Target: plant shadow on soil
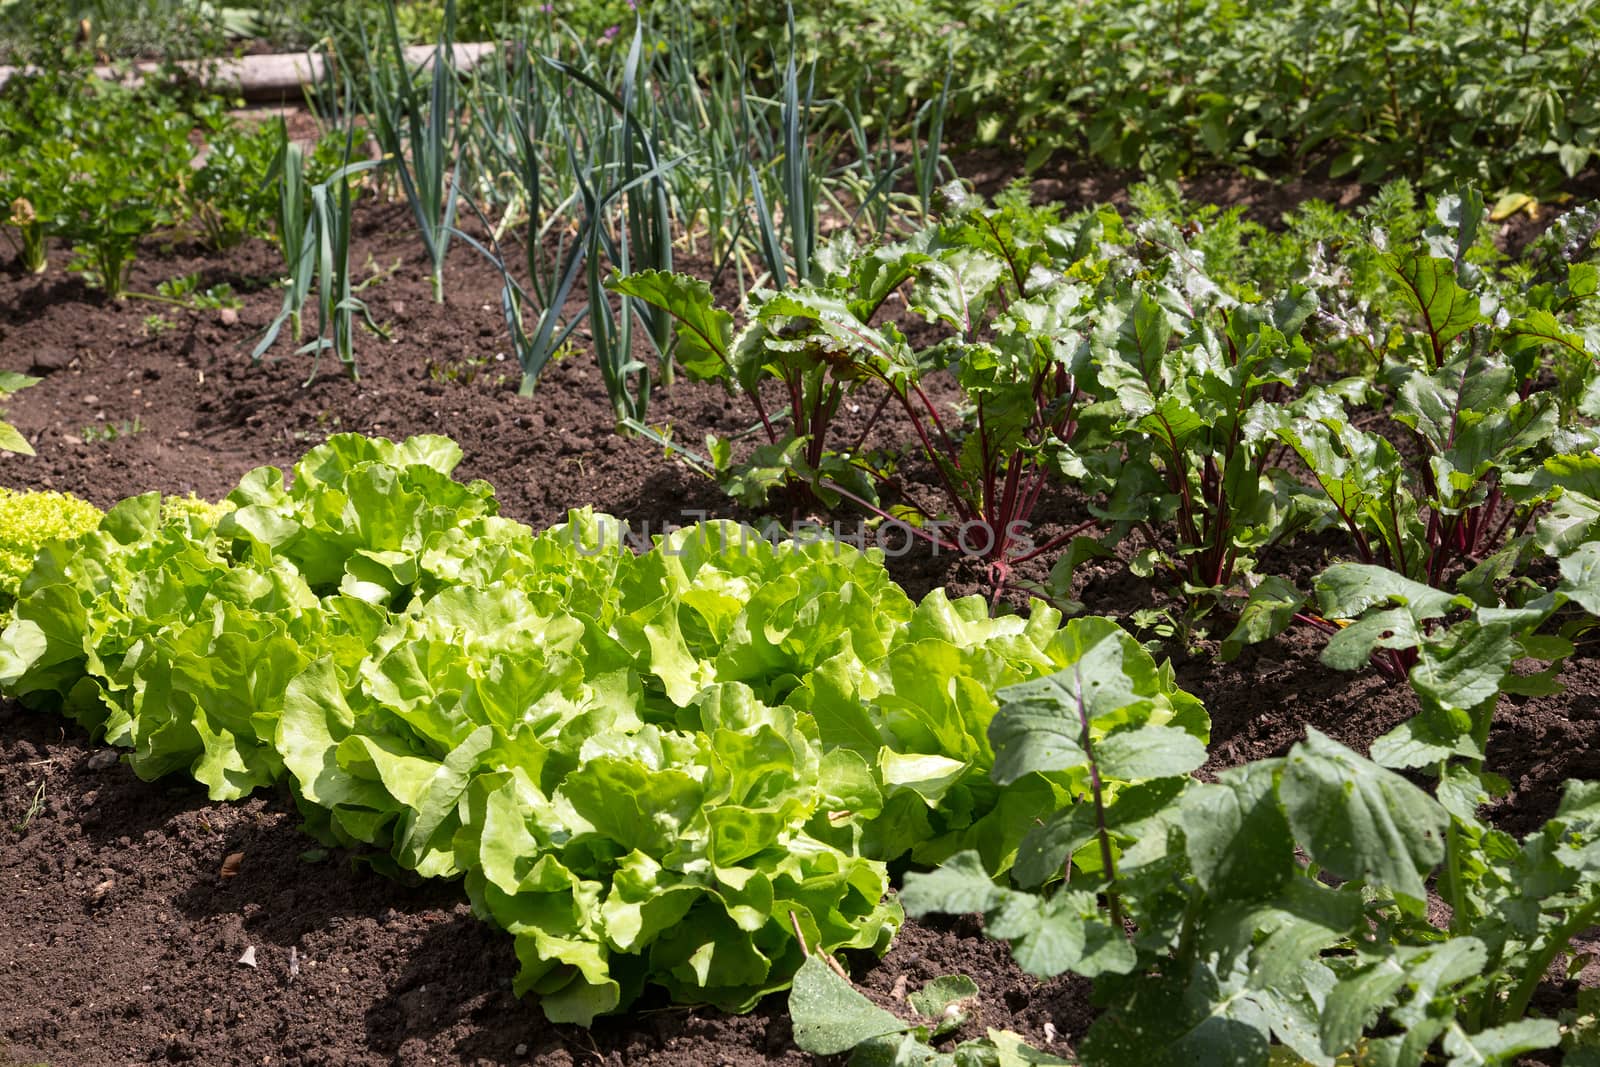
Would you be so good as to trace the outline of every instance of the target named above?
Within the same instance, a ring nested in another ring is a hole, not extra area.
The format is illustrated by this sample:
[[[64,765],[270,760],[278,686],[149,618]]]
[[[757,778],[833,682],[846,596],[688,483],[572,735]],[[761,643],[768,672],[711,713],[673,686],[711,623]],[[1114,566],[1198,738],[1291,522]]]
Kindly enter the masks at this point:
[[[516,964],[510,938],[471,917],[458,884],[398,884],[335,853],[315,864],[300,857],[315,846],[282,792],[219,805],[179,777],[145,784],[123,764],[92,770],[89,757],[103,750],[72,724],[0,701],[0,974],[0,1060],[68,1067],[129,1062],[342,1065],[424,1062],[728,1066],[812,1062],[793,1047],[781,996],[743,1017],[649,1000],[588,1030],[551,1024],[510,990]],[[351,382],[328,358],[310,385],[304,356],[251,364],[246,354],[280,299],[248,282],[275,273],[274,252],[259,241],[218,257],[184,246],[152,250],[134,267],[134,290],[193,271],[237,286],[244,305],[233,325],[214,312],[170,312],[181,328],[150,335],[140,326],[150,304],[110,305],[59,273],[25,278],[14,264],[0,264],[0,369],[40,373],[46,380],[12,399],[8,416],[37,444],[37,457],[0,456],[0,485],[72,491],[102,506],[144,489],[221,497],[256,465],[288,466],[331,432],[450,433],[466,453],[457,476],[491,481],[505,515],[541,528],[586,503],[656,532],[698,514],[754,519],[652,443],[617,437],[598,370],[580,354],[549,367],[532,401],[517,398],[517,366],[506,357],[497,276],[464,249],[451,254],[445,305],[435,305],[404,205],[367,203],[358,217],[356,260],[402,266],[363,295],[394,338],[359,337],[360,380]],[[1294,632],[1221,664],[1213,634],[1192,652],[1169,640],[1180,682],[1204,701],[1213,719],[1212,757],[1203,773],[1287,751],[1309,724],[1359,749],[1416,710],[1410,693],[1370,673],[1348,676],[1321,667],[1315,637]],[[1092,1020],[1087,981],[1028,979],[972,917],[908,924],[883,961],[854,960],[859,986],[885,1004],[902,977],[912,990],[939,974],[968,973],[983,993],[967,1037],[1001,1026],[1059,1054]],[[1491,766],[1512,784],[1491,811],[1500,826],[1522,834],[1553,813],[1563,778],[1600,776],[1600,671],[1589,647],[1567,665],[1558,696],[1506,699],[1491,742]],[[1130,574],[1123,557],[1084,565],[1073,591],[1090,609],[1129,623],[1136,609],[1178,610],[1172,592]],[[684,444],[746,426],[745,412],[711,389],[683,382],[653,397],[650,422],[669,421]],[[943,585],[954,595],[979,591],[984,574],[960,559],[914,551],[888,562],[913,597]],[[1067,528],[1085,516],[1081,500],[1060,489],[1040,503],[1041,535]],[[1270,565],[1301,580],[1325,563],[1332,546],[1310,538]],[[138,417],[145,430],[104,443],[84,440],[83,427]],[[230,854],[244,854],[235,877],[220,874]],[[907,493],[927,492],[909,463]],[[249,945],[256,949],[255,968],[236,962]]]

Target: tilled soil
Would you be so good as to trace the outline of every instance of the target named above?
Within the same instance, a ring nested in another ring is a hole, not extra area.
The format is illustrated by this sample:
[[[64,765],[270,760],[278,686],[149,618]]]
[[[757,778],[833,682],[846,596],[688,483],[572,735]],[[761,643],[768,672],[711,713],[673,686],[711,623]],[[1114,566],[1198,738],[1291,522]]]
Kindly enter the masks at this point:
[[[811,1062],[793,1047],[781,996],[742,1018],[648,1001],[589,1030],[553,1025],[509,990],[516,965],[509,938],[472,918],[455,884],[401,884],[313,847],[286,792],[218,805],[181,777],[146,784],[71,724],[0,703],[0,1065],[63,1067],[159,1061],[217,1064],[648,1064],[698,1066]],[[465,250],[452,253],[445,305],[432,303],[422,258],[403,205],[372,205],[361,210],[356,257],[383,274],[363,295],[393,339],[360,336],[358,381],[326,359],[313,379],[308,357],[284,356],[253,366],[247,350],[277,308],[274,253],[261,242],[218,256],[185,246],[147,249],[131,288],[151,293],[161,280],[198,270],[204,286],[226,281],[244,296],[238,315],[184,311],[136,300],[112,306],[58,269],[35,279],[0,259],[0,369],[35,372],[46,380],[13,398],[8,416],[36,443],[38,457],[0,456],[0,485],[68,490],[103,506],[148,489],[218,498],[258,464],[286,467],[331,432],[451,434],[466,452],[457,476],[491,481],[504,514],[540,528],[586,503],[654,531],[707,514],[748,518],[712,485],[646,442],[619,437],[598,370],[582,352],[549,368],[531,401],[516,397],[518,370],[507,356],[496,277]],[[1220,663],[1214,637],[1139,633],[1173,656],[1182,684],[1204,700],[1214,720],[1210,771],[1288,750],[1309,724],[1359,749],[1416,710],[1411,694],[1373,674],[1336,674],[1318,663],[1319,638],[1295,632]],[[1012,1028],[1037,1046],[1065,1053],[1092,1017],[1087,982],[1027,978],[973,918],[907,926],[883,961],[854,960],[860,985],[875,996],[943,974],[969,973],[983,990],[974,1025]],[[1553,813],[1563,779],[1600,775],[1600,678],[1591,645],[1565,667],[1566,692],[1542,699],[1506,698],[1491,743],[1490,766],[1512,784],[1492,814],[1505,829],[1525,833]],[[652,399],[651,423],[670,422],[684,443],[744,428],[749,415],[715,390],[682,382]],[[1137,609],[1174,607],[1172,596],[1111,559],[1082,567],[1074,593],[1092,610],[1129,622]],[[971,593],[983,576],[959,559],[914,552],[888,562],[913,596],[939,585]],[[1046,536],[1089,517],[1070,491],[1043,500],[1038,519]],[[1276,563],[1286,572],[1311,573],[1325,558],[1311,541]],[[898,444],[893,419],[874,434],[880,446]]]

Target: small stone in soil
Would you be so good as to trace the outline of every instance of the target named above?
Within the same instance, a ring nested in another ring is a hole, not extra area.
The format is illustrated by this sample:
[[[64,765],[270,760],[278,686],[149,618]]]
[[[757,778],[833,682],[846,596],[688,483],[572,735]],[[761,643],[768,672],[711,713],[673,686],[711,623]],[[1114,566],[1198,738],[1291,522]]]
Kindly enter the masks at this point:
[[[31,373],[38,375],[47,375],[53,372],[67,368],[73,360],[71,353],[61,349],[47,348],[34,353],[29,369]]]
[[[116,749],[103,749],[96,752],[87,759],[85,765],[91,771],[103,771],[109,769],[118,763],[120,755]]]

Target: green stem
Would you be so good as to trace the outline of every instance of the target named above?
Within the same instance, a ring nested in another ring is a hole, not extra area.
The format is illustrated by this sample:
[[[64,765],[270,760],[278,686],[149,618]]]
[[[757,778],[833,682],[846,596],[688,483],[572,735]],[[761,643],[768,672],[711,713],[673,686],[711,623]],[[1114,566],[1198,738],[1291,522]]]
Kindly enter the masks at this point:
[[[1450,931],[1452,935],[1459,936],[1467,930],[1461,861],[1460,824],[1452,817],[1447,832],[1447,863],[1442,895],[1451,908]]]
[[[168,305],[185,309],[190,309],[190,304],[184,300],[155,294],[136,292],[127,292],[122,294],[120,298],[133,299]]]
[[[1074,666],[1078,711],[1081,729],[1080,745],[1084,749],[1087,760],[1103,869],[1102,875],[1106,880],[1105,892],[1112,926],[1118,930],[1123,930],[1123,919],[1119,894],[1116,887],[1116,871],[1113,849],[1106,820],[1103,785],[1091,738],[1090,722],[1083,696],[1083,683],[1081,666]]]
[[[1523,1018],[1533,995],[1555,957],[1568,946],[1572,937],[1600,920],[1600,896],[1570,915],[1567,921],[1553,933],[1545,944],[1533,957],[1521,980],[1507,1001],[1501,1015],[1502,1022],[1513,1022]]]

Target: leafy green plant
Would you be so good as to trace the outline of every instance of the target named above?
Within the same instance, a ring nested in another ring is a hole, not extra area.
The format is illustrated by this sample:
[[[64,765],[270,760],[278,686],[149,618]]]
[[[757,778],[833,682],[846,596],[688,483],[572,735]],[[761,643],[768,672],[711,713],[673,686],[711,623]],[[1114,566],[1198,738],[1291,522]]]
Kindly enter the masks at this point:
[[[108,104],[75,115],[77,135],[73,142],[40,145],[47,164],[65,182],[53,211],[51,229],[70,241],[73,257],[68,269],[80,270],[113,301],[126,297],[127,277],[141,240],[177,220],[178,191],[188,181],[189,117],[172,106],[135,97],[124,100],[117,91],[104,90]]]
[[[1487,797],[1474,777],[1446,776],[1435,796],[1313,730],[1284,757],[1230,768],[1213,783],[1194,782],[1159,737],[1121,731],[1125,744],[1093,743],[1089,723],[1127,701],[1114,690],[1062,674],[1046,701],[1035,684],[1007,691],[993,724],[998,782],[1020,769],[1077,770],[1090,778],[1093,801],[1062,809],[1024,839],[1013,873],[1020,889],[996,884],[976,854],[960,854],[932,875],[909,875],[901,898],[909,914],[982,911],[991,935],[1010,939],[1019,966],[1041,976],[1069,971],[1093,978],[1104,1009],[1078,1047],[1083,1064],[1180,1063],[1222,1055],[1233,1063],[1266,1065],[1279,1044],[1310,1064],[1352,1055],[1417,1066],[1440,1054],[1454,1062],[1504,1063],[1562,1040],[1557,1021],[1530,1013],[1530,995],[1550,964],[1600,909],[1590,855],[1600,824],[1593,788],[1571,782],[1556,817],[1520,842],[1479,822],[1475,810]],[[1444,864],[1440,887],[1453,911],[1448,931],[1429,922],[1425,878]],[[1137,765],[1129,785],[1107,785],[1106,774]],[[1001,737],[1013,738],[1021,763],[1006,758]]]
[[[1413,430],[1423,449],[1423,462],[1412,468],[1383,436],[1356,428],[1337,400],[1315,405],[1283,433],[1309,467],[1361,560],[1386,566],[1426,584],[1438,586],[1499,548],[1506,531],[1520,532],[1532,518],[1533,507],[1506,508],[1500,478],[1539,462],[1543,444],[1557,431],[1556,408],[1549,394],[1524,397],[1512,365],[1492,349],[1480,354],[1465,352],[1433,373],[1412,372],[1396,393],[1395,419]]]
[[[40,548],[49,542],[71,539],[95,527],[103,514],[92,505],[71,495],[52,491],[19,491],[0,488],[0,611],[9,612],[23,578],[31,568]]]
[[[80,440],[90,444],[109,444],[123,438],[143,432],[144,426],[137,415],[130,419],[93,424],[82,427],[79,431]]]
[[[223,116],[207,132],[206,156],[186,190],[186,210],[199,226],[207,244],[214,249],[232,249],[248,237],[269,236],[274,210],[274,187],[270,179],[275,155],[280,149],[280,123],[263,123],[253,127],[242,126]]]
[[[1021,835],[1018,811],[1038,810],[1074,783],[1033,777],[1005,803],[988,784],[985,729],[995,688],[1076,663],[1140,694],[1144,718],[1169,724],[1203,752],[1204,711],[1108,620],[1070,623],[1041,604],[1031,619],[991,619],[979,597],[952,602],[937,592],[914,606],[875,558],[829,540],[775,542],[752,528],[712,522],[676,531],[635,555],[620,523],[582,511],[542,535],[497,517],[490,487],[451,479],[461,451],[441,437],[395,443],[340,434],[305,455],[291,476],[267,467],[245,476],[224,510],[169,506],[153,493],[122,502],[90,533],[40,552],[0,646],[0,686],[27,706],[60,711],[124,748],[135,772],[148,778],[186,770],[222,800],[289,777],[311,828],[325,841],[361,850],[378,867],[463,879],[475,909],[516,938],[519,992],[535,991],[550,1018],[587,1023],[657,985],[679,1000],[742,1010],[789,983],[809,952],[885,948],[899,922],[885,862],[908,853],[938,857],[978,843],[1005,863]],[[1124,669],[1100,671],[1109,647]]]
[[[21,433],[11,423],[0,420],[0,450],[27,455],[35,454],[33,447]],[[8,401],[13,394],[22,389],[37,384],[41,379],[12,372],[0,372],[0,404]],[[0,407],[0,415],[4,415],[4,410]]]
[[[161,517],[163,522],[179,519],[195,518],[208,527],[213,526],[235,506],[227,500],[214,502],[201,498],[191,492],[183,495],[166,495],[161,500]]]
[[[1579,516],[1553,520],[1544,509],[1554,502],[1560,514],[1580,505],[1584,494],[1559,502],[1597,438],[1587,421],[1600,411],[1595,405],[1594,264],[1583,261],[1593,236],[1586,233],[1569,252],[1550,257],[1548,244],[1523,263],[1501,267],[1482,261],[1482,201],[1469,193],[1438,199],[1435,211],[1406,236],[1407,251],[1384,251],[1375,239],[1359,240],[1330,277],[1345,289],[1318,322],[1323,344],[1362,352],[1367,374],[1312,388],[1270,431],[1295,451],[1311,475],[1313,489],[1296,491],[1302,511],[1318,511],[1349,540],[1345,557],[1435,590],[1457,589],[1475,603],[1494,605],[1525,571],[1535,548],[1559,558],[1577,544],[1551,525],[1584,527]],[[1344,641],[1333,622],[1303,609],[1307,597],[1282,578],[1267,576],[1255,584],[1224,654],[1300,621]],[[1411,644],[1381,650],[1373,662],[1395,679],[1404,678],[1418,663]],[[1409,204],[1409,190],[1388,199]],[[1368,428],[1383,418],[1393,429]]]
[[[9,243],[21,253],[24,268],[33,273],[41,273],[48,267],[48,238],[58,232],[54,226],[56,207],[68,174],[64,168],[64,148],[46,146],[43,131],[69,125],[76,110],[94,108],[87,89],[90,74],[88,61],[74,56],[34,71],[12,75],[0,92],[0,202],[7,216],[0,225]]]
[[[129,297],[162,303],[191,310],[237,309],[244,306],[229,283],[221,283],[203,288],[201,275],[196,271],[158,283],[156,294],[138,293],[128,293]]]
[[[1467,594],[1448,594],[1377,566],[1345,563],[1330,567],[1316,578],[1317,603],[1323,617],[1340,622],[1322,654],[1323,663],[1342,670],[1358,670],[1376,657],[1388,661],[1394,674],[1407,679],[1423,711],[1373,744],[1373,758],[1387,766],[1403,769],[1426,766],[1442,774],[1451,758],[1464,758],[1481,771],[1494,711],[1502,693],[1538,693],[1552,691],[1554,666],[1536,675],[1518,675],[1512,668],[1518,660],[1556,663],[1573,652],[1570,642],[1537,632],[1554,611],[1573,595],[1565,584],[1557,592],[1526,598],[1523,604],[1476,603]],[[1582,579],[1578,555],[1561,563],[1561,573],[1578,581],[1576,599],[1595,604]]]
[[[825,470],[841,482],[859,482],[850,465],[827,452],[827,432],[847,391],[853,391],[856,383],[830,373],[830,365],[819,350],[808,348],[804,342],[789,344],[768,363],[759,339],[766,326],[754,327],[755,339],[746,343],[751,331],[734,340],[732,314],[714,307],[709,285],[686,276],[645,271],[626,276],[614,275],[607,285],[627,297],[656,307],[677,319],[679,343],[675,356],[692,379],[715,381],[748,399],[767,441],[746,465],[733,466],[730,443],[717,439],[708,440],[709,458],[697,458],[697,465],[745,502],[761,506],[779,486],[796,486],[803,495]],[[769,412],[759,384],[769,376],[781,382],[789,406],[782,412]],[[774,296],[755,314],[758,323],[762,315],[803,308],[804,295],[787,303]],[[631,424],[635,430],[647,429],[637,418]]]
[[[1083,531],[1074,530],[1041,545],[1031,543],[1026,524],[1052,471],[1071,471],[1097,489],[1111,455],[1103,414],[1091,410],[1078,385],[1082,362],[1073,359],[1093,291],[1044,269],[1054,259],[1043,235],[1050,221],[1014,198],[992,209],[958,192],[948,222],[898,243],[865,250],[845,239],[817,258],[823,281],[758,295],[746,329],[734,338],[731,314],[713,308],[709,287],[686,278],[645,273],[615,280],[612,287],[665,309],[680,320],[680,358],[691,377],[714,380],[749,399],[768,442],[735,469],[727,442],[712,441],[709,467],[750,503],[761,503],[776,486],[800,485],[827,503],[848,497],[885,517],[914,523],[916,531],[943,550],[976,556],[991,567],[997,596],[1014,566],[1057,547]],[[889,512],[876,487],[888,477],[859,452],[873,424],[891,402],[902,410],[915,426],[918,448],[938,472],[942,512],[911,500]],[[829,436],[841,402],[869,385],[880,393],[855,447],[840,448]],[[910,287],[907,308],[948,333],[917,351],[894,322],[873,324],[902,286]],[[923,388],[924,376],[948,368],[961,386],[970,407],[965,427],[939,410]],[[771,378],[780,383],[789,405],[783,416],[767,410],[760,385]],[[942,536],[935,522],[957,532]]]
[[[45,242],[44,225],[31,201],[24,196],[18,196],[10,202],[10,213],[5,221],[10,228],[17,232],[14,238],[9,229],[6,230],[8,239],[12,240],[25,270],[35,274],[43,273],[48,265],[48,255]]]
[[[223,10],[215,5],[184,0],[39,0],[35,2],[0,5],[0,50],[10,50],[8,63],[58,52],[77,36],[95,52],[120,59],[155,56],[166,60],[214,55],[227,50]]]
[[[863,86],[862,101],[906,113],[933,96],[953,56],[951,115],[973,123],[980,142],[1007,142],[1026,151],[1030,169],[1061,149],[1162,178],[1218,164],[1256,175],[1325,172],[1370,183],[1402,174],[1436,188],[1467,177],[1501,187],[1550,187],[1594,158],[1596,113],[1583,93],[1594,73],[1585,44],[1596,32],[1592,10],[1545,2],[1492,10],[1466,3],[1331,5],[1285,0],[1245,8],[1213,0],[1188,4],[1092,2],[1067,8],[1036,0],[998,6],[973,0],[918,0],[892,7],[869,0],[823,0],[796,12],[796,36],[817,60],[817,85],[825,95]],[[733,8],[717,0],[696,0],[707,21],[734,22],[740,38],[778,45],[787,32],[777,8]],[[1151,71],[1181,71],[1175,78],[1151,78]]]
[[[236,122],[218,99],[177,88],[152,72],[138,89],[98,76],[89,57],[75,53],[52,57],[10,79],[0,97],[0,194],[9,214],[0,227],[21,252],[25,268],[37,272],[46,268],[46,240],[53,238],[71,243],[71,269],[80,270],[115,300],[126,295],[126,278],[141,241],[167,228],[198,233],[214,248],[230,248],[248,236],[265,233],[273,196],[269,172],[281,122],[254,127]],[[326,176],[330,143],[325,137],[315,153],[317,176]],[[189,135],[198,130],[203,138],[205,157],[200,161]],[[73,137],[53,136],[60,130],[73,130]]]
[[[1145,237],[1165,262],[1150,280],[1133,282],[1099,318],[1094,336],[1095,370],[1100,386],[1119,406],[1118,434],[1131,443],[1124,476],[1160,488],[1147,517],[1173,523],[1177,548],[1168,557],[1151,548],[1145,566],[1163,563],[1181,577],[1188,595],[1221,594],[1251,568],[1253,551],[1289,532],[1300,519],[1292,510],[1291,481],[1271,465],[1278,443],[1273,434],[1278,409],[1310,367],[1311,351],[1300,332],[1317,307],[1316,294],[1296,285],[1270,301],[1248,305],[1229,296],[1206,273],[1205,264],[1168,222],[1146,223]]]
[[[1579,461],[1576,452],[1593,448],[1594,434],[1581,420],[1600,411],[1590,398],[1595,367],[1583,326],[1584,303],[1595,291],[1593,264],[1566,263],[1559,283],[1525,286],[1508,307],[1507,292],[1465,257],[1482,212],[1482,201],[1469,197],[1441,201],[1441,216],[1458,215],[1455,227],[1431,227],[1422,237],[1446,255],[1411,252],[1386,253],[1379,259],[1395,294],[1368,315],[1398,314],[1400,323],[1354,333],[1379,366],[1376,384],[1357,378],[1313,390],[1274,431],[1305,462],[1319,491],[1305,503],[1325,510],[1348,537],[1350,555],[1368,567],[1386,569],[1425,589],[1459,588],[1481,604],[1495,601],[1495,585],[1521,572],[1535,543],[1558,555],[1555,543],[1528,535],[1543,506],[1563,493],[1562,478],[1549,472]],[[1288,625],[1302,598],[1279,579],[1259,584],[1234,639],[1260,639]],[[1349,405],[1375,399],[1410,440],[1405,452],[1387,437],[1366,427]],[[1397,647],[1379,655],[1380,667],[1401,678],[1416,664],[1413,653]],[[1360,321],[1342,311],[1334,317],[1344,331]],[[1331,633],[1334,628],[1316,617],[1300,618]],[[1536,388],[1541,379],[1556,383],[1554,388]]]
[[[1039,1067],[1070,1063],[1026,1045],[1015,1033],[990,1029],[987,1038],[963,1041],[948,1052],[937,1051],[931,1044],[959,1029],[970,1018],[972,1003],[980,997],[976,982],[964,975],[935,978],[907,997],[910,1021],[872,1003],[842,976],[813,956],[799,968],[789,998],[789,1013],[793,1021],[796,1045],[803,1051],[822,1056],[850,1054],[849,1064],[907,1063],[938,1067],[961,1064],[992,1064],[996,1067]]]

